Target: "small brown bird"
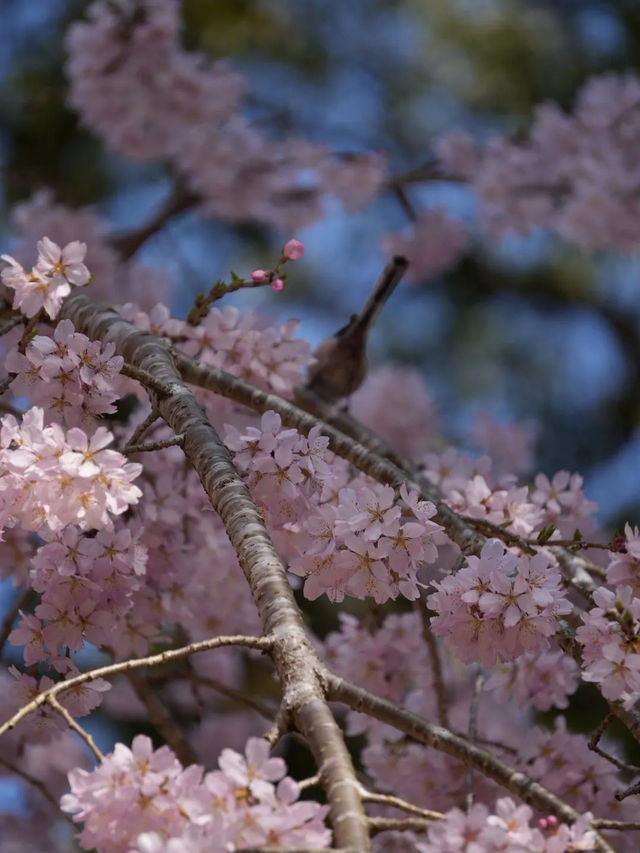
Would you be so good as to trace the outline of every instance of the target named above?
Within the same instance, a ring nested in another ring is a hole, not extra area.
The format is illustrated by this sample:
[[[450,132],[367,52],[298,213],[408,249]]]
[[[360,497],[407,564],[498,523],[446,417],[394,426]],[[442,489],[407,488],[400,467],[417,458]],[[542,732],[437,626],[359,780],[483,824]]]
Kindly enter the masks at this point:
[[[401,256],[394,256],[382,273],[361,312],[352,316],[348,324],[320,344],[314,353],[315,363],[309,368],[307,382],[305,387],[327,401],[334,402],[349,396],[362,384],[367,372],[366,346],[368,333],[380,310],[403,276],[408,266],[408,260]]]

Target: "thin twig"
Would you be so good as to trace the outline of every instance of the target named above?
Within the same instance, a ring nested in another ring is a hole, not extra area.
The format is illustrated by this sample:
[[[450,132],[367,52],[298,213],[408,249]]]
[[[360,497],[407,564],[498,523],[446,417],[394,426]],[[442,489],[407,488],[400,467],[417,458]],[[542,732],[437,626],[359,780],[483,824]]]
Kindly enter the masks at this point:
[[[598,745],[602,736],[613,716],[611,712],[605,716],[588,742],[588,748],[592,751],[604,758],[619,769],[625,771],[636,773],[640,770],[637,766],[634,766],[621,761],[600,748]]]
[[[195,297],[194,304],[187,314],[186,322],[195,327],[206,318],[209,312],[211,305],[225,296],[238,290],[260,287],[270,286],[273,280],[277,276],[275,272],[269,275],[264,281],[245,280],[240,278],[235,278],[228,284],[222,280],[217,281],[210,289],[208,294],[200,293]],[[282,278],[287,278],[284,274]]]
[[[184,442],[184,434],[176,435],[169,438],[146,443],[126,445],[122,452],[128,455],[136,453],[155,451],[174,446],[182,446]]]
[[[321,784],[321,780],[319,774],[316,774],[303,780],[297,782],[300,791],[306,790],[312,787],[315,787]]]
[[[129,363],[125,362],[119,371],[123,375],[136,380],[145,387],[149,388],[158,394],[164,397],[171,395],[172,389],[169,384],[159,381],[153,374],[146,370],[138,368]]]
[[[42,308],[35,315],[30,318],[26,324],[21,338],[17,346],[18,352],[24,354],[28,343],[38,324],[43,319],[44,313]]]
[[[421,808],[396,796],[369,791],[367,788],[361,787],[361,794],[363,801],[370,802],[393,807],[400,809],[414,815],[430,820],[443,819],[445,814],[435,811]]]
[[[276,714],[275,719],[272,725],[264,735],[272,750],[283,736],[290,733],[292,720],[289,712],[281,706]]]
[[[123,449],[124,453],[128,452],[130,447],[138,443],[144,434],[160,417],[155,409],[152,408],[149,413],[140,424],[136,427],[129,440]]]
[[[405,188],[402,184],[398,183],[393,186],[393,190],[400,205],[408,219],[412,223],[416,223],[418,218],[415,209],[408,196],[408,194]]]
[[[423,636],[430,656],[434,687],[436,695],[438,721],[443,727],[448,727],[448,717],[446,691],[437,641],[431,629],[430,624],[431,613],[428,609],[424,595],[420,594],[418,601],[418,606],[421,618]]]
[[[58,701],[55,696],[49,695],[47,699],[48,704],[64,719],[67,724],[89,747],[99,762],[103,762],[104,755],[97,746],[92,736],[81,726],[77,722],[71,715]]]
[[[617,801],[622,801],[628,797],[634,795],[640,794],[640,782],[636,782],[624,789],[615,793],[615,797]]]
[[[640,822],[628,821],[622,821],[610,819],[602,819],[596,818],[591,821],[591,826],[595,829],[604,829],[621,831],[632,830],[640,830]]]
[[[238,636],[222,636],[189,644],[185,646],[143,658],[129,660],[108,665],[86,672],[65,681],[59,682],[41,693],[21,708],[8,720],[0,726],[0,736],[13,728],[25,717],[49,701],[49,698],[79,685],[139,668],[157,666],[201,652],[220,647],[235,645],[267,651],[271,649],[273,642],[269,637]]]

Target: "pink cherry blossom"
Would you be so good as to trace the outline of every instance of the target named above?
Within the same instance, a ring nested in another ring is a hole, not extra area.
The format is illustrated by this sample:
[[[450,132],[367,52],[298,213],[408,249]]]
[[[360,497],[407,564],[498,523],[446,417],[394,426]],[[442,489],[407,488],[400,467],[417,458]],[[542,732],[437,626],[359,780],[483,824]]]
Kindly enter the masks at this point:
[[[67,281],[70,285],[83,286],[89,281],[90,275],[89,271],[83,262],[86,254],[87,245],[76,240],[68,244],[62,249],[48,237],[44,237],[37,243],[38,259],[35,269],[39,272],[51,277],[58,275]]]

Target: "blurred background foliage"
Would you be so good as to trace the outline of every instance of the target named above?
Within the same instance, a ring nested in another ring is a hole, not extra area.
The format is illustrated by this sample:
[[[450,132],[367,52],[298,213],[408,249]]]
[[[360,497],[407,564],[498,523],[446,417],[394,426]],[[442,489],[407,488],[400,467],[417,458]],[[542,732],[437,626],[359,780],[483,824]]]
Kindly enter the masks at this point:
[[[304,136],[346,154],[372,149],[388,151],[394,176],[420,166],[432,157],[434,140],[445,132],[463,128],[482,140],[494,132],[526,135],[536,104],[551,99],[570,109],[579,86],[590,76],[608,70],[635,70],[640,58],[640,4],[631,0],[352,0],[347,3],[315,0],[184,0],[184,45],[216,59],[225,57],[247,77],[247,107],[250,117],[273,137]],[[414,208],[440,204],[469,224],[471,249],[448,275],[415,285],[403,284],[383,311],[370,343],[374,364],[392,360],[420,368],[439,403],[446,432],[455,441],[464,442],[477,411],[488,411],[501,420],[533,419],[539,424],[538,463],[548,474],[562,467],[585,474],[588,495],[600,502],[606,523],[637,520],[640,506],[640,270],[637,256],[586,254],[543,232],[491,242],[475,223],[473,198],[465,188],[434,181],[405,188]],[[105,150],[65,106],[63,33],[69,22],[84,14],[87,4],[78,0],[2,0],[5,33],[0,48],[0,148],[2,155],[0,226],[3,246],[11,247],[10,207],[42,186],[52,187],[58,200],[70,205],[93,205],[122,233],[147,221],[171,191],[171,178],[161,166],[136,166]],[[302,318],[301,333],[315,343],[339,327],[361,305],[384,261],[379,241],[385,233],[408,226],[406,211],[392,190],[366,210],[351,214],[329,206],[325,220],[296,234],[308,247],[282,295],[259,291],[237,294],[231,301],[282,320],[292,315]],[[183,317],[196,294],[233,269],[241,274],[271,263],[286,235],[250,224],[234,227],[183,211],[141,247],[139,257],[173,272],[173,311]]]

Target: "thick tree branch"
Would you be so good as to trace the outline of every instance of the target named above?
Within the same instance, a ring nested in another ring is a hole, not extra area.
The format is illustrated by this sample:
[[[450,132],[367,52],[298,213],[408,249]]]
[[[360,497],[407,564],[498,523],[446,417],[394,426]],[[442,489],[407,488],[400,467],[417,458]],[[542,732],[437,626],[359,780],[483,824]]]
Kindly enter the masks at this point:
[[[249,585],[260,616],[264,633],[272,639],[269,651],[283,689],[283,707],[306,738],[316,761],[327,795],[336,842],[363,852],[370,849],[368,829],[352,763],[341,733],[325,699],[318,673],[323,668],[306,636],[302,618],[287,578],[285,566],[275,550],[258,509],[245,484],[234,468],[229,453],[190,390],[184,383],[165,345],[155,337],[141,332],[113,311],[99,307],[81,292],[70,297],[63,306],[62,317],[71,319],[76,329],[94,340],[115,343],[116,350],[135,371],[150,395],[152,404],[176,434],[184,434],[184,453],[196,471],[213,506],[219,514]],[[144,383],[146,376],[152,377],[153,383]]]

